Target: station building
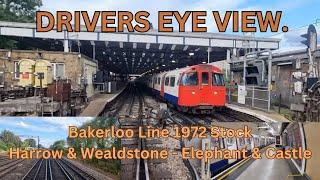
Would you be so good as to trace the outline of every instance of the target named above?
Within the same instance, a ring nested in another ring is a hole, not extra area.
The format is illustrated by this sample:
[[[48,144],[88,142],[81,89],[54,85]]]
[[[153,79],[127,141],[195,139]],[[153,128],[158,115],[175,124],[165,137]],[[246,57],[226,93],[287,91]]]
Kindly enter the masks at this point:
[[[19,88],[20,74],[24,72],[19,72],[19,64],[20,60],[24,59],[37,60],[46,60],[52,64],[52,71],[54,80],[67,80],[71,85],[71,89],[76,90],[85,89],[86,95],[89,98],[95,94],[95,89],[93,81],[94,73],[95,75],[98,69],[98,65],[97,61],[82,54],[74,52],[68,52],[46,51],[22,50],[0,50],[0,77],[1,75],[0,83],[1,87],[6,90],[10,90]]]

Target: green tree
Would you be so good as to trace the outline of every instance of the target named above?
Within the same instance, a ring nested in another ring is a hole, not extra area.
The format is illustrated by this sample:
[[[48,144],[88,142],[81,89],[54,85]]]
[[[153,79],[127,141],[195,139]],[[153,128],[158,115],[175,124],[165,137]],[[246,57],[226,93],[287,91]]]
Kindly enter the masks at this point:
[[[51,147],[51,149],[56,150],[64,150],[65,149],[66,141],[64,140],[57,140],[59,141],[55,141]]]
[[[4,142],[7,146],[8,148],[15,147],[21,147],[22,143],[20,139],[20,138],[10,131],[6,130],[5,130],[1,132],[0,136],[0,140]]]
[[[7,145],[1,140],[0,141],[0,152],[3,151],[7,151],[8,149]]]
[[[21,22],[35,22],[35,16],[36,12],[42,5],[42,0],[0,0],[0,21]],[[17,42],[6,37],[0,36],[0,48],[16,48],[22,45]]]
[[[28,145],[28,147],[37,147],[37,143],[35,139],[29,138],[30,139],[25,139],[24,142],[26,142]]]

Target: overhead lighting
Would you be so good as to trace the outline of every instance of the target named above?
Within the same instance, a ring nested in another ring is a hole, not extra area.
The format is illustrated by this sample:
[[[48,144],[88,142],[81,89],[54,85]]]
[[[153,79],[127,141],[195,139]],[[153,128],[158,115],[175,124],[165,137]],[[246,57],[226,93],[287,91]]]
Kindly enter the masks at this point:
[[[183,51],[186,51],[188,48],[188,46],[184,46]]]
[[[206,64],[208,62],[203,61],[202,64]]]
[[[174,63],[177,61],[173,60],[170,62]]]
[[[165,64],[162,64],[163,67],[165,67]]]
[[[175,50],[176,46],[175,44],[173,45],[172,45],[171,49],[172,51]]]
[[[190,52],[189,55],[189,56],[193,56],[194,54],[194,52]]]
[[[163,48],[163,44],[160,44],[159,46],[159,50],[161,50]]]

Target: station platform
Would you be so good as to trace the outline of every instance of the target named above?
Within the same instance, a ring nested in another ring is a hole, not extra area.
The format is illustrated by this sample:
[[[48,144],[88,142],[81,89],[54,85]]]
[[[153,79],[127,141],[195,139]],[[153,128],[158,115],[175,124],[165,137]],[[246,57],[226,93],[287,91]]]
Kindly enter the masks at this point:
[[[240,180],[271,180],[269,179],[276,180],[285,180],[283,179],[292,180],[303,180],[306,178],[302,176],[301,176],[290,160],[280,159],[267,159],[264,154],[265,153],[261,153],[262,155],[262,159],[260,159],[256,160],[251,158],[247,160],[246,160],[233,168],[228,172],[225,174],[223,179],[228,180],[235,180],[233,179]]]
[[[117,98],[118,95],[121,94],[126,87],[125,85],[124,87],[117,91],[113,93],[107,94],[99,94],[96,96],[90,101],[88,106],[81,112],[79,116],[86,117],[96,117],[104,110],[105,106],[116,98]]]
[[[234,104],[226,104],[226,107],[233,110],[250,115],[260,119],[263,121],[268,122],[290,122],[290,120],[289,120],[283,116],[275,112],[271,111],[269,112],[256,109],[249,108],[247,107]]]

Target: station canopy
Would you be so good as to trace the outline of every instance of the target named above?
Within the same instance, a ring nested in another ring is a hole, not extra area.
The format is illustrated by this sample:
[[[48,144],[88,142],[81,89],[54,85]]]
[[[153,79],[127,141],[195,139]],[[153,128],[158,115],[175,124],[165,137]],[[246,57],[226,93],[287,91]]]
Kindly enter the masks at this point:
[[[8,37],[21,42],[27,47],[37,48],[42,50],[72,52],[79,52],[98,61],[99,69],[110,71],[121,74],[141,74],[147,72],[156,72],[174,69],[197,64],[225,60],[227,56],[227,50],[233,51],[238,49],[238,53],[243,53],[245,49],[262,50],[268,49],[273,50],[279,48],[279,39],[236,35],[231,35],[223,33],[201,33],[183,32],[161,33],[154,29],[146,33],[129,32],[117,33],[102,33],[98,31],[92,32],[87,32],[85,27],[82,27],[81,32],[76,32],[72,33],[64,31],[58,32],[54,30],[49,32],[36,32],[36,23],[26,23],[4,22],[0,22],[0,35]]]

